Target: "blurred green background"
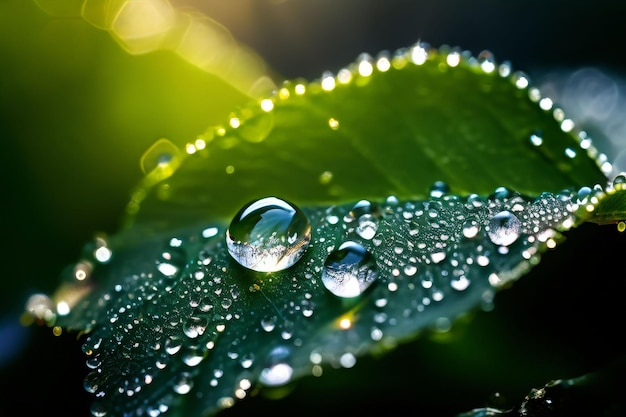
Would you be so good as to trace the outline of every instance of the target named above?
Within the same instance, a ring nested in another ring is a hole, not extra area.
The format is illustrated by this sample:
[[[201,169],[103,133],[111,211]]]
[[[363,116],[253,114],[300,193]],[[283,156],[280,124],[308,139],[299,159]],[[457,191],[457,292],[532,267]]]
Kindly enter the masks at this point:
[[[210,126],[222,122],[233,108],[247,100],[246,80],[226,70],[216,73],[167,49],[132,55],[113,36],[75,13],[80,0],[3,0],[0,4],[0,132],[3,187],[2,250],[3,279],[0,294],[0,416],[48,415],[87,416],[90,398],[82,389],[85,363],[74,335],[52,336],[50,328],[20,326],[19,319],[29,294],[55,290],[61,268],[75,261],[83,245],[97,232],[116,233],[131,189],[141,179],[140,157],[153,142],[164,137],[181,146]],[[444,343],[423,337],[382,358],[363,358],[352,371],[329,371],[320,379],[304,380],[291,396],[275,404],[254,399],[223,414],[248,414],[263,408],[277,414],[347,413],[360,406],[385,408],[387,415],[449,415],[484,405],[496,393],[501,393],[500,406],[518,402],[531,387],[541,386],[551,378],[572,377],[607,363],[624,353],[619,327],[623,314],[625,236],[611,227],[585,226],[571,232],[566,243],[547,255],[533,273],[496,297],[496,310],[478,314]],[[270,0],[203,1],[171,0],[172,7],[192,9],[224,25],[235,40],[257,52],[267,63],[251,69],[254,74],[268,74],[278,83],[284,78],[317,78],[326,70],[335,71],[365,52],[372,54],[411,45],[420,38],[434,46],[448,44],[477,52],[490,49],[499,61],[509,60],[560,98],[568,75],[581,68],[595,68],[613,77],[616,94],[609,109],[614,119],[588,120],[591,137],[605,140],[611,157],[618,158],[625,130],[613,129],[617,139],[601,128],[626,113],[622,80],[626,71],[624,59],[626,3],[619,1],[478,1]],[[88,0],[95,10],[108,3],[103,0]]]

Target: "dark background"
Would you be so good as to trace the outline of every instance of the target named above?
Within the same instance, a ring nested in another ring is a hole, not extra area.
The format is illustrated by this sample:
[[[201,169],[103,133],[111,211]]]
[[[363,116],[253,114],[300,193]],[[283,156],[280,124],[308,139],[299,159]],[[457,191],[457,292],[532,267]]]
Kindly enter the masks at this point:
[[[61,269],[74,261],[83,245],[98,231],[115,232],[131,189],[142,175],[137,162],[149,143],[162,135],[190,137],[220,118],[219,110],[209,117],[197,116],[187,129],[157,123],[145,131],[135,126],[127,128],[145,142],[128,144],[124,153],[99,136],[109,121],[87,117],[105,104],[76,89],[76,84],[85,83],[104,66],[92,56],[89,61],[73,60],[68,52],[41,34],[49,19],[59,26],[79,25],[102,46],[109,42],[108,35],[80,21],[49,17],[28,0],[6,0],[0,8],[2,22],[17,22],[3,31],[0,49],[0,130],[2,181],[3,290],[0,294],[0,416],[87,416],[90,398],[81,387],[86,368],[74,335],[52,336],[50,329],[18,324],[26,300],[32,292],[52,292]],[[585,225],[568,233],[567,242],[545,255],[542,263],[508,290],[497,295],[494,312],[478,312],[469,323],[460,325],[447,343],[424,336],[383,357],[360,359],[353,370],[327,371],[321,379],[305,379],[280,403],[257,398],[240,404],[223,415],[252,415],[260,412],[278,415],[361,414],[424,415],[450,416],[489,404],[506,407],[519,403],[530,388],[541,386],[552,379],[575,377],[598,368],[623,355],[624,284],[626,237],[611,226]],[[487,48],[499,61],[508,60],[539,82],[557,69],[566,73],[585,67],[599,68],[619,81],[625,76],[626,3],[618,1],[462,1],[287,0],[277,1],[187,2],[227,26],[236,38],[254,49],[283,77],[317,78],[326,70],[336,71],[364,52],[372,54],[411,45],[419,39],[434,45],[449,44],[478,53]],[[165,119],[174,109],[165,108],[154,120]],[[498,392],[500,400],[490,403]]]

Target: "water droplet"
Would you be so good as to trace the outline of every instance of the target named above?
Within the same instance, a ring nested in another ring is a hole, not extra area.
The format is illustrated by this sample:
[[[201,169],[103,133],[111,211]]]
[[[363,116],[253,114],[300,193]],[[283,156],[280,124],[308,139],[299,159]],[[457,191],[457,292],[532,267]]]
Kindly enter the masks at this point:
[[[184,267],[186,262],[186,255],[181,245],[180,241],[176,239],[172,239],[167,247],[159,256],[156,262],[159,272],[169,278],[176,278],[178,275]]]
[[[241,366],[245,369],[249,369],[254,363],[255,358],[254,354],[250,353],[244,355],[240,358],[240,362]]]
[[[83,382],[84,389],[89,393],[94,394],[99,391],[99,386],[98,381],[100,377],[100,373],[97,371],[92,371],[86,376]]]
[[[502,62],[498,67],[498,72],[501,77],[508,77],[511,73],[513,69],[512,66],[511,62],[507,60],[507,61]]]
[[[345,368],[353,368],[356,363],[356,357],[351,352],[347,352],[343,354],[342,354],[339,360],[340,365]]]
[[[530,135],[530,141],[532,145],[537,146],[541,146],[543,142],[543,140],[542,133],[539,131],[537,131]]]
[[[187,372],[182,372],[179,378],[176,382],[173,387],[174,391],[179,394],[186,394],[190,392],[193,386],[193,382],[191,374]]]
[[[584,186],[579,189],[577,193],[577,204],[587,204],[589,197],[592,193],[592,189],[590,187]]]
[[[192,338],[196,338],[202,335],[205,331],[208,325],[208,319],[203,317],[199,317],[191,316],[185,323],[183,327],[184,332],[187,337]]]
[[[404,272],[406,276],[413,276],[418,270],[418,268],[414,265],[408,264],[410,265],[406,265],[404,269]]]
[[[521,224],[520,220],[515,215],[510,212],[505,210],[505,211],[500,212],[493,216],[490,222],[488,231],[489,237],[494,244],[502,246],[509,246],[517,240],[520,234]]]
[[[262,319],[261,320],[260,324],[264,331],[268,332],[268,333],[273,331],[275,329],[277,320],[278,320],[276,316],[267,316]]]
[[[250,203],[243,207],[235,216],[230,225],[226,235],[226,239],[229,252],[234,259],[244,267],[261,272],[274,272],[288,268],[296,263],[302,257],[310,242],[311,236],[311,226],[305,214],[293,204],[275,197],[267,197]]]
[[[322,281],[326,288],[335,295],[340,297],[349,298],[358,296],[364,292],[378,277],[377,265],[371,254],[361,245],[355,242],[347,241],[342,244],[338,249],[330,253],[325,262],[322,277]]]
[[[173,355],[177,353],[181,349],[182,345],[182,341],[179,337],[171,336],[165,341],[165,350],[168,354]]]
[[[90,408],[90,411],[93,417],[103,417],[107,415],[107,411],[105,407],[101,402],[97,401],[93,402]]]
[[[367,200],[361,200],[355,204],[349,212],[344,216],[344,220],[346,223],[350,223],[356,220],[357,224],[355,231],[358,235],[364,239],[370,240],[374,237],[378,229],[378,220],[381,215],[381,210],[380,206]]]
[[[445,182],[441,181],[437,181],[431,185],[430,189],[429,194],[431,198],[439,198],[443,196],[449,192],[450,191],[449,187]]]
[[[182,359],[184,363],[188,366],[193,367],[198,365],[204,359],[204,355],[202,350],[194,348],[191,348],[184,354]]]
[[[284,346],[276,346],[269,354],[266,360],[266,367],[261,372],[259,379],[260,382],[268,386],[280,386],[290,381],[293,374],[293,368],[287,362],[290,355],[290,352],[288,348]]]
[[[496,66],[494,55],[489,51],[485,50],[480,52],[477,58],[480,66],[482,70],[486,73],[491,73],[495,70]]]
[[[355,230],[358,235],[364,239],[370,240],[374,237],[378,229],[378,223],[371,214],[365,214],[360,217],[359,216],[358,225]]]
[[[480,226],[477,220],[473,219],[467,219],[463,225],[462,232],[465,238],[471,239],[477,236],[477,235],[480,230]]]
[[[380,206],[367,200],[361,200],[353,206],[345,217],[343,221],[350,222],[358,219],[364,215],[369,215],[375,218],[379,218],[381,215],[381,210]]]

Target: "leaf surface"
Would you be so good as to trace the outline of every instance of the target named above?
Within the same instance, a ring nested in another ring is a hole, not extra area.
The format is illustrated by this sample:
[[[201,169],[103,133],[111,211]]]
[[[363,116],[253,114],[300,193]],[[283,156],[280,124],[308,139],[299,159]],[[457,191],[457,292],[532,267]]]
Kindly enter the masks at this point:
[[[89,333],[83,345],[91,371],[84,386],[97,397],[93,412],[111,415],[210,415],[268,386],[282,386],[304,375],[319,375],[326,366],[350,368],[364,354],[386,350],[429,329],[446,330],[459,315],[490,304],[496,292],[520,277],[539,261],[541,254],[561,241],[561,232],[584,222],[602,201],[618,201],[603,210],[613,220],[624,212],[623,200],[580,191],[607,182],[605,161],[584,134],[576,132],[572,121],[528,83],[528,78],[505,64],[498,66],[488,52],[475,57],[447,48],[435,50],[419,44],[391,55],[362,56],[352,66],[311,82],[289,81],[273,95],[236,111],[224,125],[212,128],[181,151],[164,141],[147,152],[143,162],[153,168],[131,197],[126,226],[115,236],[99,238],[85,247],[82,259],[63,274],[67,282],[56,296],[71,308],[56,315],[55,326]],[[268,196],[276,196],[300,207],[310,223],[311,241],[300,259],[285,270],[262,272],[244,268],[230,256],[225,238],[231,219],[245,203]],[[363,248],[363,263],[340,270],[337,281],[371,277],[373,283],[356,296],[339,297],[325,285],[330,260],[344,259],[336,255],[346,241]],[[602,195],[622,195],[621,184],[615,192]]]

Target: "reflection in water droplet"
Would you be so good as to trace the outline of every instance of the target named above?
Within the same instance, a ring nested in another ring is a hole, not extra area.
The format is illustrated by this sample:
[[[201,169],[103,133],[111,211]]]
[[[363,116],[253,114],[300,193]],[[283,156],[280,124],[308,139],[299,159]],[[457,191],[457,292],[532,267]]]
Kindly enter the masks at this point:
[[[338,249],[330,253],[325,262],[322,277],[322,281],[325,287],[336,296],[347,298],[356,297],[363,293],[378,277],[377,265],[371,254],[361,245],[355,242],[347,241],[342,244]]]
[[[311,226],[305,214],[293,204],[274,197],[267,197],[250,203],[243,207],[234,217],[226,234],[226,240],[229,252],[234,259],[244,267],[261,272],[274,272],[288,268],[294,264],[302,257],[310,242],[311,236]]]
[[[510,212],[505,210],[494,215],[490,221],[488,234],[490,239],[494,244],[502,246],[509,246],[517,240],[520,234],[521,224],[520,220],[515,215]]]

